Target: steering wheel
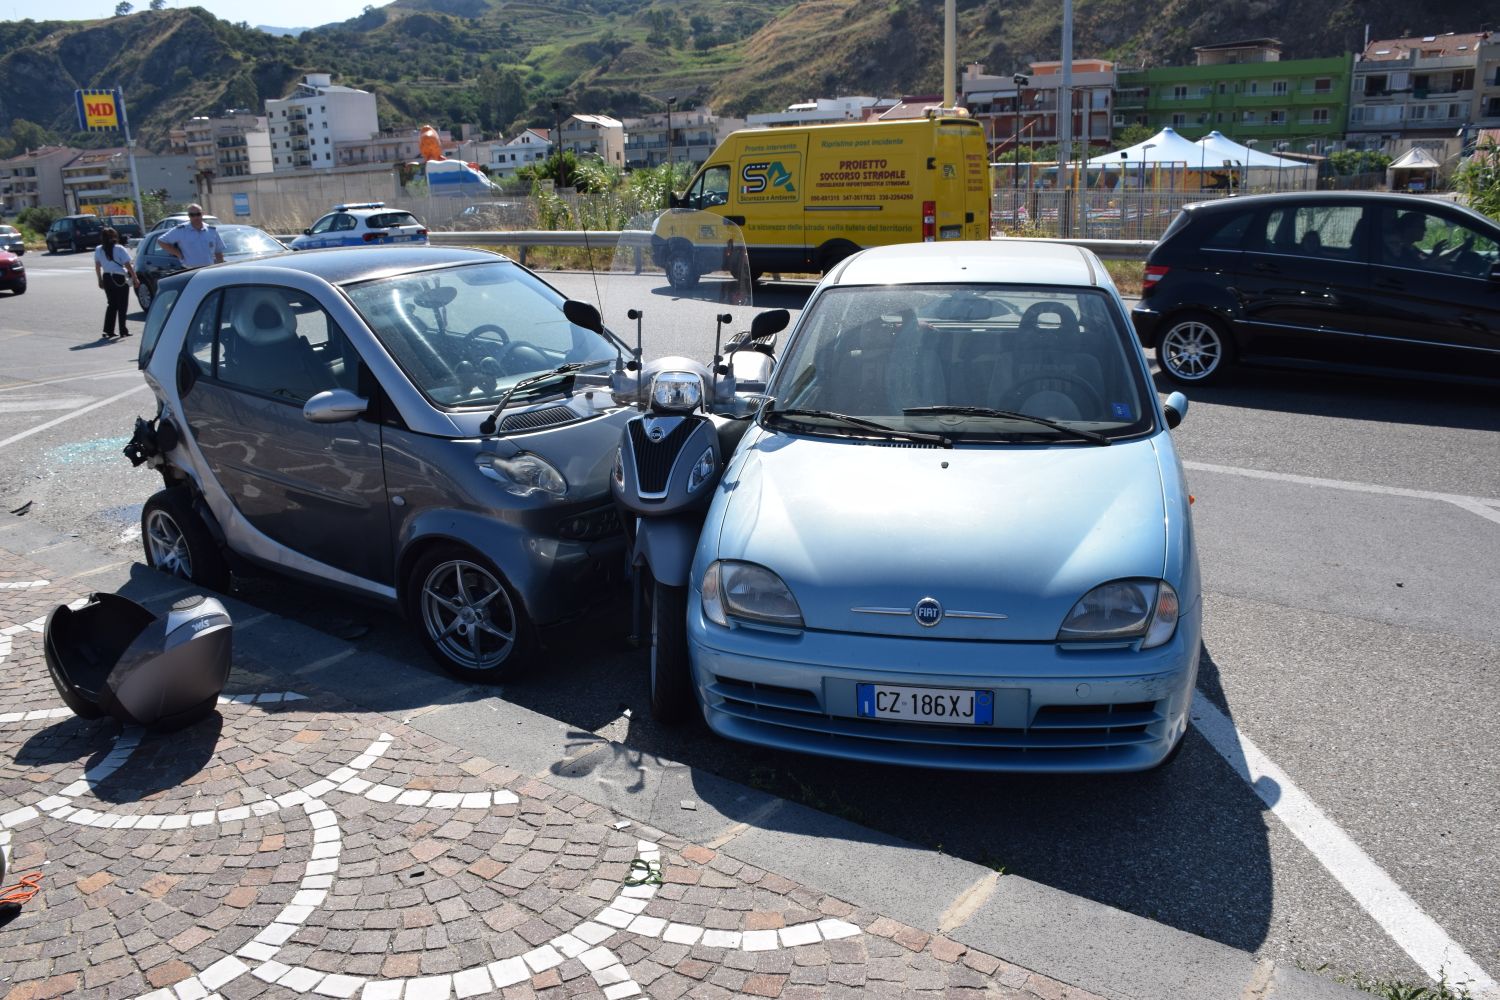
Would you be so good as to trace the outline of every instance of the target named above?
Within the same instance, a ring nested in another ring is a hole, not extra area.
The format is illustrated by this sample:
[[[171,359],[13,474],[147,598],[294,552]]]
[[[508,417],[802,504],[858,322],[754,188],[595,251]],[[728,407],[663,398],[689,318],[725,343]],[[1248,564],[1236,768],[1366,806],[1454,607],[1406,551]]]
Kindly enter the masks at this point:
[[[1006,408],[1020,410],[1021,406],[1028,397],[1038,390],[1048,390],[1061,391],[1066,395],[1072,396],[1077,403],[1078,398],[1075,394],[1066,390],[1057,390],[1051,383],[1065,383],[1071,389],[1078,388],[1093,406],[1084,412],[1102,413],[1105,409],[1103,400],[1097,389],[1087,381],[1077,376],[1060,372],[1030,377],[1012,386],[1007,396]]]
[[[510,341],[504,347],[496,360],[501,372],[507,374],[539,372],[549,369],[552,365],[548,357],[542,349],[535,345],[524,341]]]
[[[493,334],[497,336],[501,345],[511,342],[507,332],[497,324],[483,324],[472,329],[465,337],[466,346],[475,341],[484,334]]]

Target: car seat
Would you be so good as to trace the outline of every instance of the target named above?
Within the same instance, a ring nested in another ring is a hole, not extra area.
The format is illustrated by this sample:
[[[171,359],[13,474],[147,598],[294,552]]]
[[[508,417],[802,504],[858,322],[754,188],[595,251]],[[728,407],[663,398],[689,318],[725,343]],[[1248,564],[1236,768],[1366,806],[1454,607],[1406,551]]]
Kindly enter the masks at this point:
[[[901,311],[901,324],[895,333],[886,369],[886,387],[889,397],[888,412],[898,415],[904,408],[947,404],[948,400],[947,378],[937,336],[933,327],[918,323],[914,309],[909,307]]]
[[[233,383],[274,395],[301,401],[333,385],[329,373],[321,367],[307,342],[296,335],[296,319],[282,294],[270,288],[251,288],[232,291],[238,300],[231,311],[231,323],[237,342],[227,354],[227,376]]]
[[[1067,305],[1055,301],[1035,302],[1025,310],[1013,338],[1015,349],[1008,352],[996,369],[997,376],[1003,372],[1009,382],[993,394],[1002,408],[1058,419],[1102,419],[1099,391],[1102,384],[1102,371],[1097,359],[1084,349],[1083,335],[1076,316]],[[1055,325],[1043,325],[1043,317],[1051,317]]]

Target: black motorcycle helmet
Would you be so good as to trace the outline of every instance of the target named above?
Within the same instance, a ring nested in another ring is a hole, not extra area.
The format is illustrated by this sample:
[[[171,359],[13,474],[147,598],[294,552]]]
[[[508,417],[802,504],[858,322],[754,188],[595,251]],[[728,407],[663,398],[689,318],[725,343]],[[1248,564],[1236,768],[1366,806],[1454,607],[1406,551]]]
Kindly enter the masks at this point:
[[[231,668],[232,620],[219,600],[199,595],[176,602],[165,616],[156,616],[132,600],[115,594],[97,593],[79,610],[60,605],[49,615],[44,632],[45,659],[54,684],[66,705],[81,718],[112,716],[121,722],[167,731],[190,725],[213,712]]]

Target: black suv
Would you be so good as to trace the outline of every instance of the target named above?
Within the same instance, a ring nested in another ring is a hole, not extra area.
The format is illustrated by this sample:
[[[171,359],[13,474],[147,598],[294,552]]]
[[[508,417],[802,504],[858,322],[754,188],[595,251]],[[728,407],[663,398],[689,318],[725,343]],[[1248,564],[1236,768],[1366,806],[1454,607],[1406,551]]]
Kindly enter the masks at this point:
[[[63,249],[78,251],[88,250],[99,246],[102,242],[103,223],[95,215],[72,215],[56,219],[49,228],[45,236],[46,245],[49,252],[56,253]]]
[[[1344,370],[1470,380],[1500,377],[1500,225],[1476,213],[1446,201],[1414,196],[1367,193],[1300,192],[1235,198],[1187,206],[1147,258],[1142,298],[1131,314],[1142,345],[1155,348],[1160,371],[1173,383],[1189,385],[1215,382],[1234,364],[1332,367]]]

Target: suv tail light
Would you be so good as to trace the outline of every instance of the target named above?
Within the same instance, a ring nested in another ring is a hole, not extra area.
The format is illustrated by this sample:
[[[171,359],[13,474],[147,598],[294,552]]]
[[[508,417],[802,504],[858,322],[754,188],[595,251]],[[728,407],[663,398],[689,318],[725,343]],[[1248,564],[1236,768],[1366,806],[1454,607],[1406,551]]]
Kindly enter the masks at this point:
[[[931,242],[936,240],[936,201],[923,201],[922,206],[922,238],[924,242]]]
[[[1168,266],[1147,264],[1145,268],[1142,289],[1142,297],[1148,296],[1153,289],[1169,271]]]

